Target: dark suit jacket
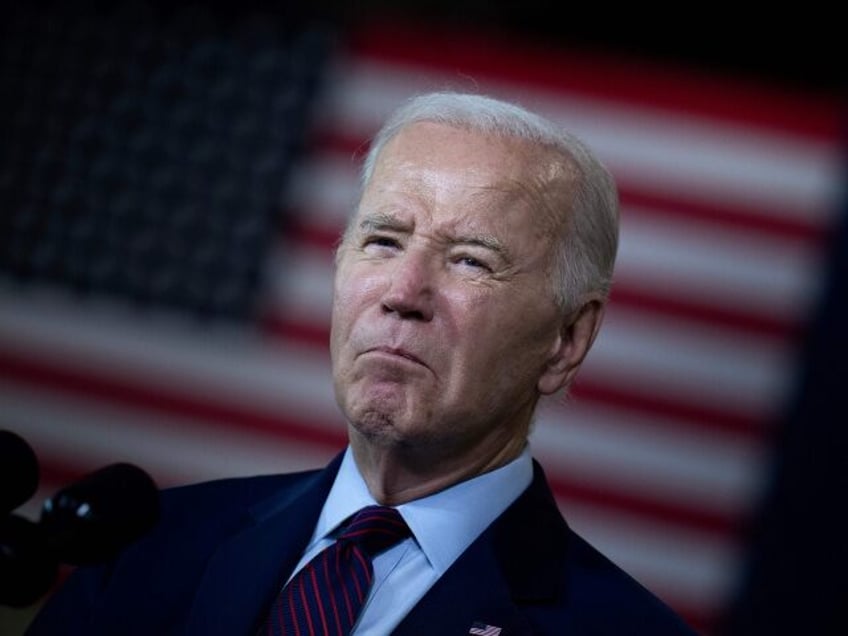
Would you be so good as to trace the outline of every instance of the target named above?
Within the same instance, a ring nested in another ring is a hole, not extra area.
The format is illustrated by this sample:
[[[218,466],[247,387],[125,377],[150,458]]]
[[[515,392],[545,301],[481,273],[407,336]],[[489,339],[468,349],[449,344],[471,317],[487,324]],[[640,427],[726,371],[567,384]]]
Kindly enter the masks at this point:
[[[293,474],[222,480],[163,491],[161,520],[153,532],[127,549],[113,564],[78,569],[47,603],[27,633],[31,636],[48,634],[123,635],[253,635],[280,586],[299,561],[340,464],[340,455],[326,469]],[[392,633],[400,635],[467,635],[474,622],[500,627],[502,636],[531,634],[642,635],[691,634],[689,628],[662,603],[568,528],[557,508],[540,466],[536,463],[533,483],[458,559]]]

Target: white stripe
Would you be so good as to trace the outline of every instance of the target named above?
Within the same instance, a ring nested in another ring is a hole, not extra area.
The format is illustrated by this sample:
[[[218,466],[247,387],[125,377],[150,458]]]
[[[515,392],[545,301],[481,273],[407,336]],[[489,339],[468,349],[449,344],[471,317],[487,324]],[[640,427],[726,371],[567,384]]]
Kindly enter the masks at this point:
[[[689,508],[697,504],[697,508],[731,518],[744,513],[761,494],[764,486],[765,465],[769,458],[764,441],[715,431],[706,432],[688,427],[672,419],[642,416],[626,410],[598,405],[586,406],[575,400],[562,405],[542,403],[530,442],[535,454],[551,476],[589,483],[594,487],[659,501],[671,506],[679,505]]]
[[[318,229],[335,232],[340,231],[345,225],[357,202],[358,192],[358,168],[342,153],[324,149],[316,151],[312,156],[297,164],[292,170],[286,196],[287,204],[301,214],[301,222]]]
[[[282,249],[274,249],[271,254],[266,272],[268,291],[265,301],[272,310],[290,320],[298,321],[328,330],[331,312],[333,292],[333,256],[331,251],[305,245],[287,245]]]

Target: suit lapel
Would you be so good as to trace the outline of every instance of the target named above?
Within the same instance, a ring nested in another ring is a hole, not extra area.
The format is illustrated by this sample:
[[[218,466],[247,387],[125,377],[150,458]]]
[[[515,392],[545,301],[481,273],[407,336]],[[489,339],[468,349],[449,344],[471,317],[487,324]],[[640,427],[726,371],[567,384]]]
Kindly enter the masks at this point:
[[[563,571],[568,531],[537,463],[532,484],[457,560],[413,609],[392,634],[399,636],[426,634],[467,634],[475,622],[502,628],[501,636],[533,633],[522,606],[550,603],[564,594],[559,574]],[[312,532],[341,461],[340,455],[327,467],[283,495],[254,508],[246,520],[244,529],[220,546],[207,565],[190,611],[185,633],[227,636],[255,633],[264,618],[263,613],[300,558]]]
[[[341,454],[326,469],[315,474],[293,491],[254,507],[243,531],[221,545],[209,561],[195,596],[186,626],[186,633],[228,636],[254,633],[263,619],[263,612],[295,566],[312,534],[314,527],[341,461]]]
[[[533,483],[457,560],[413,609],[392,634],[396,636],[411,636],[421,634],[468,634],[474,622],[501,628],[501,636],[534,633],[523,608],[530,603],[536,607],[560,601],[565,592],[562,581],[569,531],[548,488],[540,466],[535,463]]]

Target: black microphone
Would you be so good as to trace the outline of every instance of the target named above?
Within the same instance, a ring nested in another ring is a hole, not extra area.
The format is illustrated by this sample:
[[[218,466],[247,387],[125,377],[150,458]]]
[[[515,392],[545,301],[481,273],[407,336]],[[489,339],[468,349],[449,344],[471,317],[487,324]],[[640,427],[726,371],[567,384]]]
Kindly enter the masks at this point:
[[[0,513],[4,514],[13,510],[28,500],[37,490],[39,479],[39,467],[35,453],[25,440],[13,432],[6,430],[0,430]]]
[[[34,523],[13,514],[0,521],[0,604],[22,607],[34,602],[47,592],[55,580],[59,564],[88,565],[107,561],[116,556],[119,551],[151,530],[159,519],[159,490],[151,477],[141,469],[129,463],[116,463],[97,470],[59,491],[44,502],[39,522]]]
[[[64,564],[85,565],[105,561],[115,556],[120,549],[149,532],[158,521],[159,511],[159,491],[154,481],[145,471],[129,463],[117,463],[100,469],[58,492],[43,503],[40,522],[47,535],[48,547]]]

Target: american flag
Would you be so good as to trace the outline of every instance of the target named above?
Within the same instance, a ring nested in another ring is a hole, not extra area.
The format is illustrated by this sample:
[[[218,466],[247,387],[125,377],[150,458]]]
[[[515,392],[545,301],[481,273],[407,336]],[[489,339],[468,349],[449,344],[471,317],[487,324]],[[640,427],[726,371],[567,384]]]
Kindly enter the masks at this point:
[[[413,92],[445,88],[478,91],[515,100],[565,125],[596,150],[618,179],[622,201],[622,237],[613,294],[605,324],[570,397],[542,404],[531,440],[569,524],[704,632],[710,634],[733,596],[743,567],[745,530],[765,489],[773,455],[774,426],[792,396],[801,337],[821,290],[825,242],[839,203],[842,171],[837,107],[829,101],[687,70],[549,48],[468,31],[425,34],[402,24],[369,23],[335,35],[305,106],[307,118],[294,124],[307,142],[285,168],[273,240],[252,249],[261,266],[253,289],[256,310],[237,320],[196,317],[177,304],[164,309],[116,294],[80,293],[60,278],[0,277],[0,427],[16,431],[34,447],[42,464],[42,487],[23,512],[34,516],[42,499],[86,471],[122,460],[146,468],[162,487],[226,476],[286,471],[321,466],[345,444],[344,427],[333,398],[327,349],[334,242],[356,200],[358,160],[384,117]],[[237,111],[227,124],[262,130],[262,122],[245,121]],[[230,271],[209,270],[207,277],[219,283]],[[167,79],[139,84],[139,91],[154,89]]]
[[[502,630],[501,628],[479,622],[474,622],[468,633],[475,636],[499,636]]]

